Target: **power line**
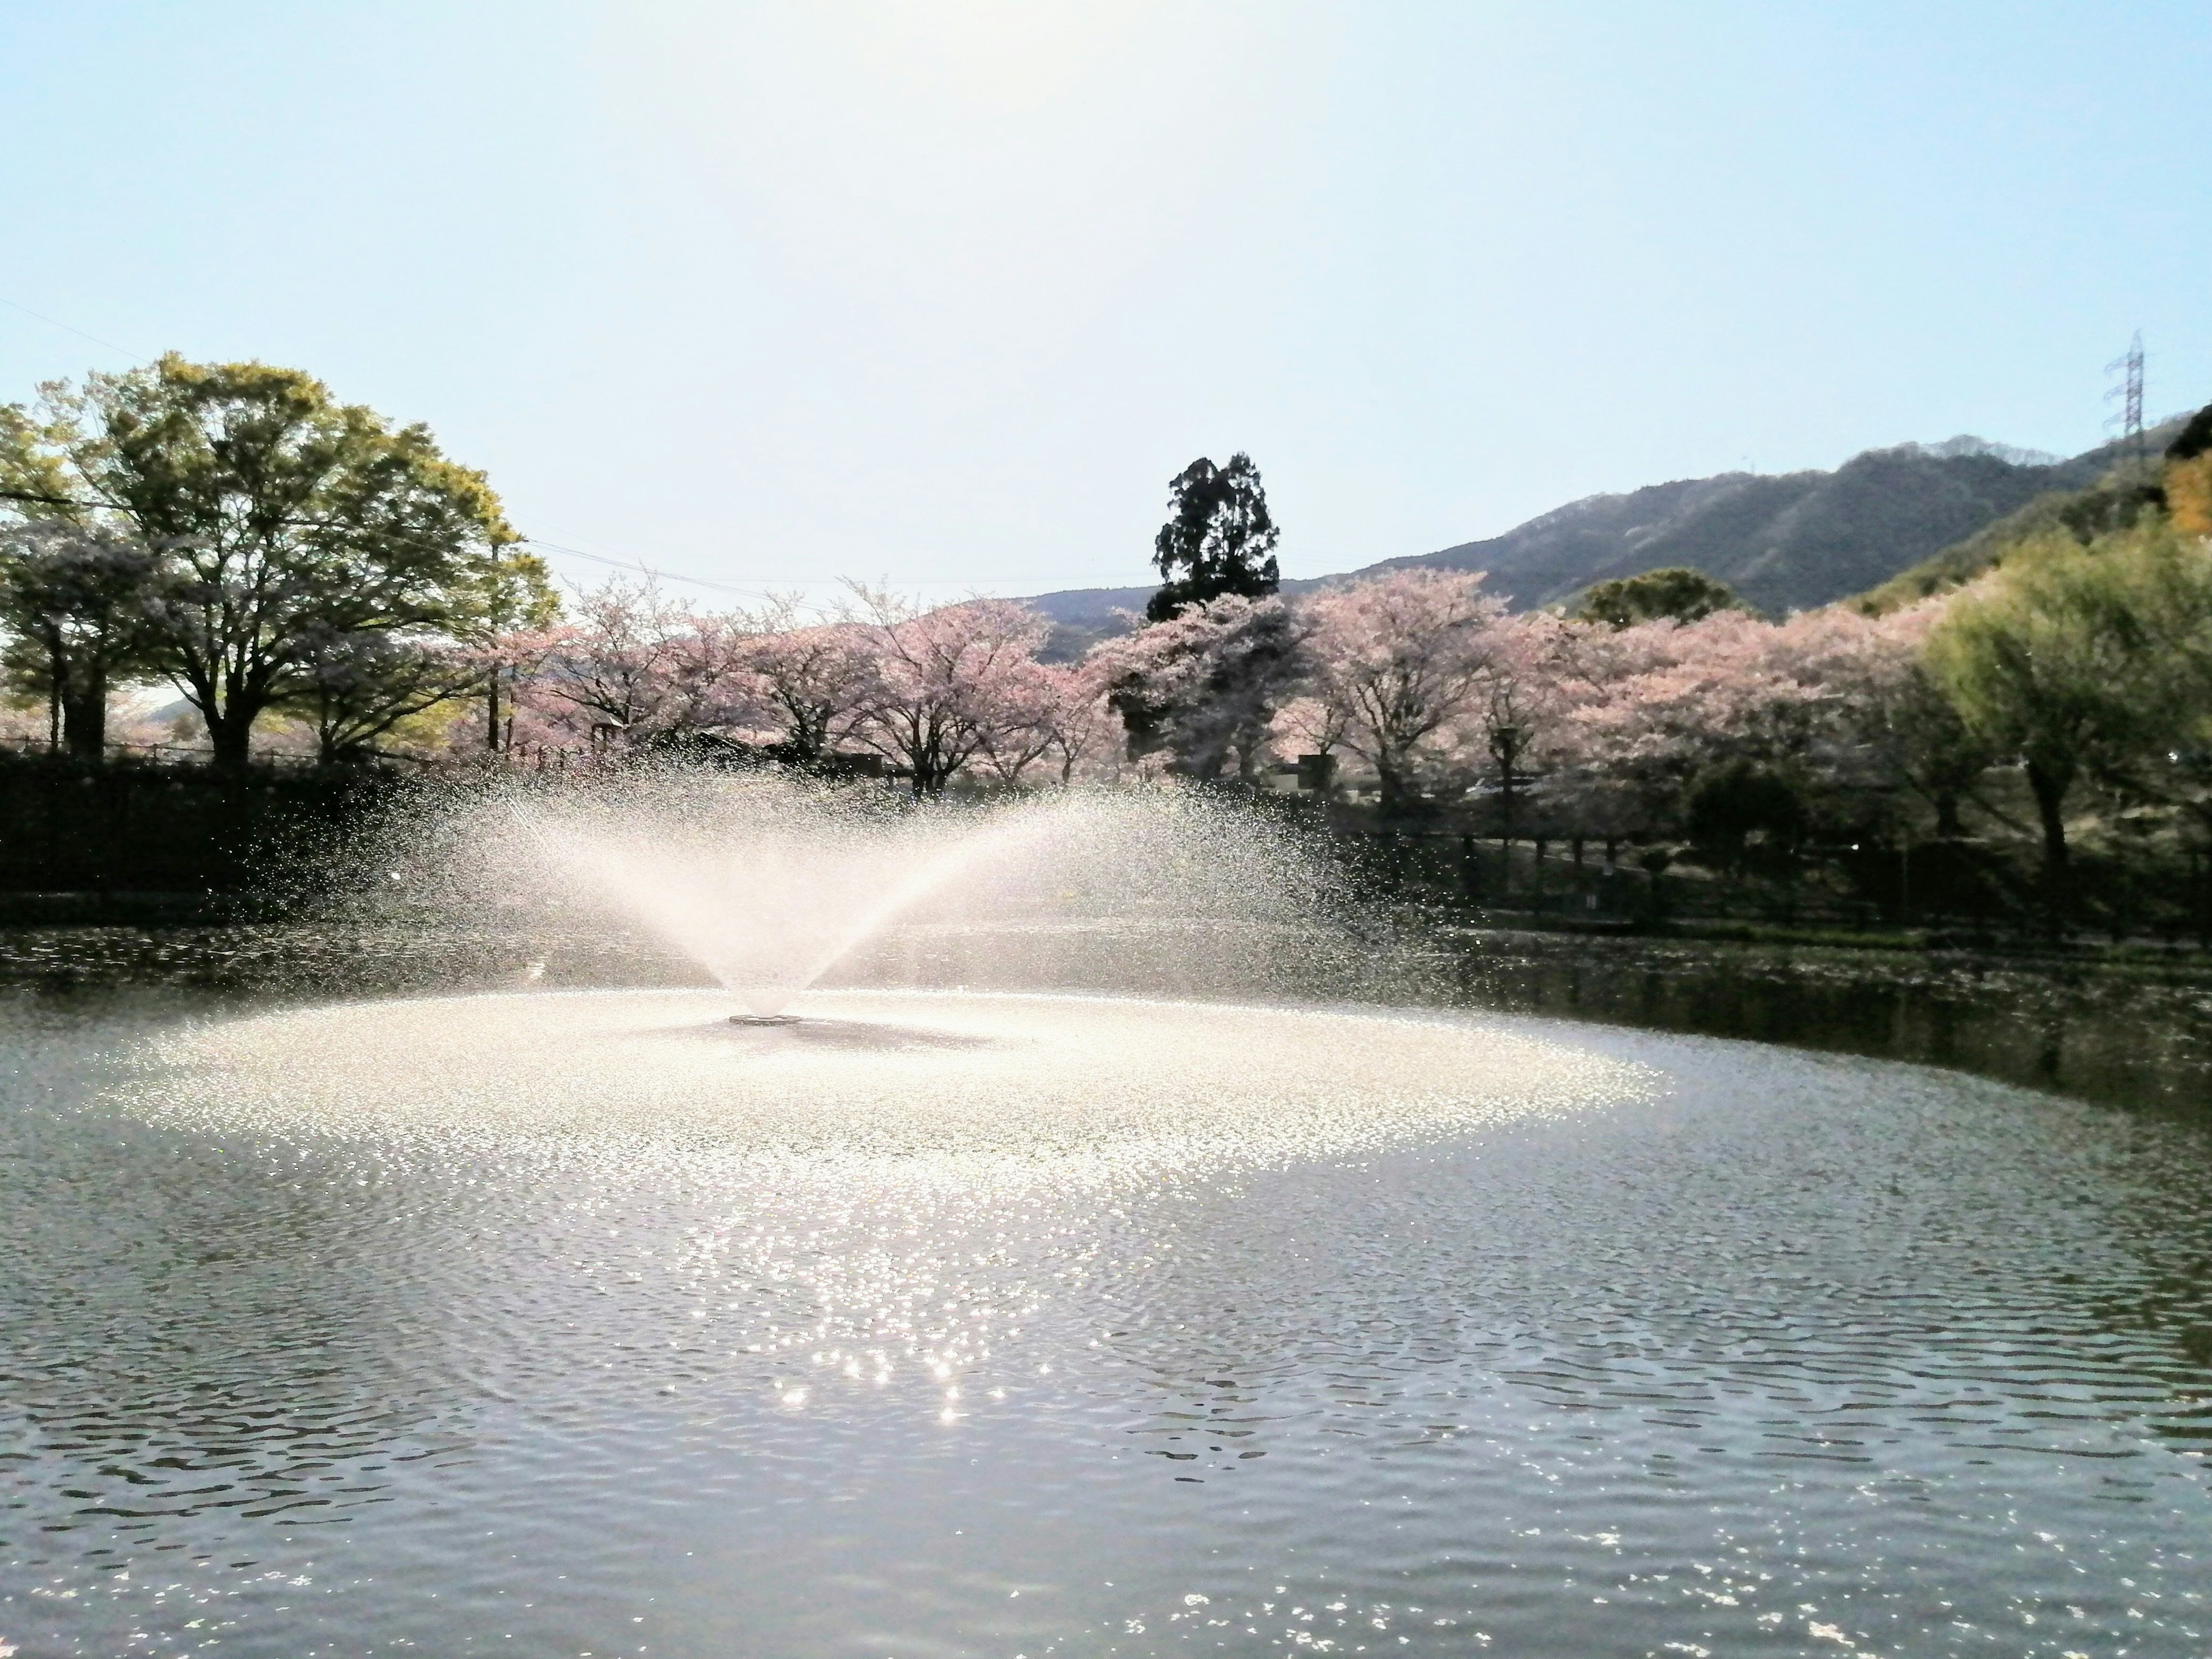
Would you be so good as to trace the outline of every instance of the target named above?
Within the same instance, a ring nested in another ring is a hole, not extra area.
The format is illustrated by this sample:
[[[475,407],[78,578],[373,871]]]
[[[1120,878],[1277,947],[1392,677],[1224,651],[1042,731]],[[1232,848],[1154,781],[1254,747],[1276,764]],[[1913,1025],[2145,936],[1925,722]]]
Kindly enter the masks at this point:
[[[641,574],[653,580],[667,580],[756,599],[769,597],[768,591],[657,568],[641,561],[624,561],[527,536],[520,538],[522,544],[564,556],[583,559],[608,568]]]
[[[770,589],[766,579],[758,579],[762,586],[748,586],[669,571],[641,561],[624,561],[531,537],[523,537],[523,544],[567,556],[580,558],[615,569],[639,573],[654,579],[675,581],[754,598],[769,597]],[[1087,583],[1112,587],[1156,586],[1158,579],[1150,574],[1117,573],[1107,575],[1090,574],[1059,578],[1064,585],[1072,586]],[[787,585],[793,586],[821,586],[841,578],[791,578]],[[976,585],[958,578],[917,584],[921,586],[967,587]]]
[[[619,569],[635,570],[651,578],[671,580],[752,598],[767,598],[765,592],[715,580],[656,570],[641,562],[624,562],[533,538],[522,537],[520,543]],[[1,304],[131,359],[135,362],[151,361],[148,354],[136,352],[0,295]],[[47,505],[83,507],[106,507],[110,504],[70,500],[66,498],[25,492],[0,490],[0,499]],[[430,544],[413,541],[408,544],[424,546]],[[410,538],[392,538],[404,543]]]
[[[113,342],[95,336],[0,295],[0,304],[119,354],[137,363],[150,361],[149,354],[135,352]]]
[[[526,535],[517,538],[519,544],[565,556],[581,559],[609,568],[642,574],[649,580],[672,581],[755,599],[772,599],[773,592],[767,585],[748,586],[662,569],[641,561],[614,558]],[[153,357],[92,334],[1,295],[0,304],[143,364]],[[112,510],[111,503],[87,501],[27,492],[0,490],[0,499],[46,505]],[[1091,582],[1116,586],[1150,586],[1149,575],[1125,580],[1121,577],[1090,575],[1060,579],[1071,585]],[[792,586],[810,586],[842,579],[794,579]],[[957,580],[916,585],[941,587],[973,586]],[[387,538],[426,548],[431,544],[394,536]]]
[[[747,586],[664,569],[639,560],[617,559],[538,538],[518,537],[518,544],[564,556],[584,560],[609,568],[641,574],[652,580],[667,580],[754,599],[773,599],[774,592],[767,585]],[[149,356],[90,333],[0,295],[0,304],[139,362],[150,361]],[[113,511],[112,503],[82,501],[38,493],[0,489],[0,501]],[[1062,579],[1070,581],[1111,581],[1118,585],[1137,586],[1139,582],[1121,583],[1115,578],[1084,577]],[[793,581],[794,586],[821,586],[825,579],[801,579]],[[427,548],[431,545],[398,536],[387,538]],[[968,585],[949,581],[920,586],[953,586]],[[311,520],[289,520],[295,523],[313,524]]]
[[[672,580],[752,599],[771,599],[774,591],[765,586],[749,586],[665,570],[641,561],[625,561],[532,537],[520,537],[514,544],[592,562],[610,568],[641,574],[651,580]],[[0,489],[0,500],[42,505],[106,511],[116,510],[113,503],[35,492]],[[383,538],[432,550],[445,550],[442,544],[387,534]],[[842,579],[794,579],[792,586],[819,586]],[[287,518],[284,522],[307,527],[322,527],[320,520]],[[924,586],[966,586],[973,585],[948,580],[941,582],[918,584]],[[1060,579],[1066,581],[1109,581],[1110,578],[1091,576]],[[1146,580],[1115,581],[1115,586],[1136,586],[1150,585]]]

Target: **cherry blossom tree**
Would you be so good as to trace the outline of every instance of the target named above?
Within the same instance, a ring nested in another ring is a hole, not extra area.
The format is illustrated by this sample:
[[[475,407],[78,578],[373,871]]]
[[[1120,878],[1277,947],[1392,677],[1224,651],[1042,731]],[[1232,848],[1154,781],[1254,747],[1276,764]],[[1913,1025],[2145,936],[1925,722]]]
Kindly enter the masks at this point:
[[[1304,670],[1305,624],[1279,598],[1253,599],[1226,593],[1094,648],[1094,659],[1113,707],[1124,720],[1132,761],[1164,755],[1169,769],[1204,781],[1217,780],[1233,764],[1238,775],[1249,779],[1256,774],[1275,708],[1297,684]]]
[[[1111,762],[1122,728],[1110,704],[1099,665],[1086,659],[1074,664],[1047,665],[1047,672],[1052,677],[1054,695],[1048,707],[1049,741],[1047,753],[1058,761],[1060,785],[1071,786],[1080,769]]]
[[[760,624],[744,612],[701,614],[664,595],[652,581],[617,577],[578,599],[573,620],[546,629],[502,635],[494,646],[519,677],[526,662],[532,671],[518,689],[517,704],[563,739],[631,748],[677,732],[726,732],[756,719],[759,687],[750,671],[750,653]]]
[[[1071,785],[1079,769],[1108,749],[1117,729],[1097,664],[1088,659],[1073,664],[1018,663],[1007,672],[999,699],[1000,717],[988,724],[979,755],[982,766],[1000,785],[1016,786],[1030,766],[1041,763],[1055,765],[1061,787]]]
[[[1869,617],[1847,607],[1832,607],[1770,623],[1741,611],[1721,611],[1686,623],[1664,618],[1619,629],[1570,627],[1553,692],[1558,711],[1552,763],[1585,790],[1625,789],[1640,801],[1645,818],[1670,817],[1694,779],[1731,768],[1791,779],[1808,788],[1942,787],[1938,757],[1930,750],[1912,760],[1910,744],[1939,735],[1931,724],[1906,730],[1916,665],[1928,624],[1925,617]]]
[[[1350,716],[1341,706],[1312,695],[1301,695],[1284,703],[1270,719],[1269,739],[1278,752],[1291,757],[1304,755],[1332,756],[1345,742]]]
[[[1924,794],[1945,831],[1989,757],[1922,658],[1945,600],[1876,618],[1840,606],[1771,623],[1739,610],[1610,627],[1540,612],[1511,614],[1470,574],[1411,569],[1323,591],[1299,603],[1227,594],[1099,646],[1077,665],[1041,663],[1046,620],[1013,603],[981,599],[927,611],[865,589],[827,619],[781,600],[757,611],[698,614],[638,581],[617,580],[582,598],[568,623],[493,641],[522,684],[517,718],[541,739],[661,744],[671,734],[713,732],[792,764],[818,767],[844,744],[863,744],[890,759],[924,796],[963,773],[1012,788],[1053,768],[1064,786],[1084,771],[1119,773],[1111,737],[1118,716],[1136,775],[1252,776],[1270,751],[1356,756],[1380,782],[1384,806],[1401,811],[1424,792],[1494,779],[1508,835],[1520,797],[1540,778],[1555,805],[1601,833],[1674,817],[1692,782],[1734,766],[1831,796]],[[338,641],[330,653],[325,746],[351,744],[341,695],[353,665]],[[418,668],[427,699],[445,668],[428,661],[369,663],[386,691]]]
[[[864,631],[843,617],[817,622],[801,616],[795,600],[776,598],[756,620],[757,629],[743,653],[743,668],[750,679],[754,718],[769,740],[771,754],[802,769],[819,765],[849,736],[864,705],[871,680],[871,666]]]
[[[760,635],[761,620],[744,611],[690,613],[672,641],[667,696],[658,722],[664,732],[727,733],[751,729],[758,721],[761,701],[759,679],[754,670],[754,647]]]
[[[1808,705],[1827,695],[1817,681],[1793,671],[1789,651],[1775,627],[1741,611],[1723,611],[1686,624],[1664,619],[1584,635],[1574,651],[1579,671],[1569,690],[1572,746],[1583,762],[1658,793],[1672,793],[1705,763],[1742,755],[1769,760],[1797,747],[1807,723]]]
[[[525,695],[553,724],[586,741],[627,741],[658,729],[675,703],[678,659],[690,617],[682,605],[665,597],[653,583],[617,577],[577,599],[574,619],[553,629],[541,641],[542,661]]]
[[[1342,746],[1365,760],[1376,774],[1384,811],[1403,810],[1442,758],[1439,735],[1472,702],[1491,676],[1498,625],[1505,614],[1503,602],[1481,592],[1480,574],[1408,568],[1322,592],[1304,604],[1310,694],[1335,716]]]
[[[1534,775],[1566,769],[1574,757],[1565,739],[1565,719],[1577,681],[1576,647],[1590,629],[1541,611],[1500,617],[1489,631],[1486,671],[1468,708],[1444,733],[1458,754],[1462,772],[1494,775],[1498,786],[1502,828],[1511,835],[1521,792]]]
[[[941,793],[948,781],[990,744],[1028,717],[1024,695],[1032,682],[1036,654],[1050,629],[1048,619],[1024,606],[1004,600],[979,599],[921,611],[884,592],[856,588],[858,636],[871,664],[853,735],[904,769],[917,798]]]
[[[999,717],[986,723],[976,755],[982,767],[1000,786],[1015,787],[1028,767],[1047,757],[1054,744],[1055,706],[1061,691],[1053,668],[1031,659],[1014,665],[1005,673],[999,697]]]

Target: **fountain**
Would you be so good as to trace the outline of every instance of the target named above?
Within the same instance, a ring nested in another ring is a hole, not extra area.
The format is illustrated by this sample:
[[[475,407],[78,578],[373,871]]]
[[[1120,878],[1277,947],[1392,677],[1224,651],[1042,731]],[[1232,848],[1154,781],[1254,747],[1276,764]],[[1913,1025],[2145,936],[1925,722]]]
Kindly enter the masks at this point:
[[[2203,1133],[1916,1067],[1481,1012],[1432,942],[1351,926],[1331,909],[1326,866],[1270,817],[1173,791],[929,808],[746,776],[635,775],[591,787],[463,796],[398,821],[366,861],[385,897],[339,921],[173,951],[386,953],[419,974],[408,988],[31,990],[0,1001],[0,1638],[32,1653],[401,1651],[564,1654],[1539,1654],[1937,1652],[2000,1630],[2036,1653],[2203,1651],[2206,1300],[2193,1261],[2212,1219]]]
[[[987,870],[999,875],[1077,817],[1066,810],[925,814],[893,809],[879,791],[802,786],[776,776],[693,778],[661,774],[626,779],[613,797],[507,803],[550,872],[577,896],[608,900],[699,963],[750,1009],[749,1024],[780,1020],[787,1004],[860,945],[948,887],[972,888]]]
[[[480,845],[479,823],[510,821],[522,846],[496,867],[538,902],[594,911],[611,925],[641,927],[702,968],[747,1010],[732,1022],[760,1029],[783,1018],[791,1002],[890,930],[925,919],[999,927],[1049,921],[1086,927],[1089,955],[1111,951],[1115,926],[1171,915],[1212,923],[1219,938],[1297,933],[1303,950],[1333,948],[1316,902],[1322,874],[1285,827],[1189,793],[1059,793],[959,806],[915,806],[875,787],[814,785],[775,775],[624,774],[596,789],[501,796],[489,815],[479,806],[457,817],[459,844]],[[439,902],[450,908],[474,877],[441,877]]]
[[[449,1124],[458,1099],[470,1124],[529,1133],[610,1133],[758,1152],[802,1132],[808,1143],[962,1187],[1048,1154],[1061,1180],[1136,1179],[1139,1172],[1235,1166],[1267,1152],[1384,1146],[1642,1091],[1642,1074],[1484,1027],[1338,1007],[1289,1017],[1267,1003],[1355,941],[1328,919],[1322,868],[1285,825],[1195,792],[1069,793],[969,805],[916,806],[867,786],[823,787],[772,775],[644,770],[557,793],[494,792],[406,821],[397,839],[417,849],[411,882],[444,912],[519,905],[545,926],[644,934],[712,977],[721,990],[562,988],[533,978],[528,994],[281,1011],[173,1044],[167,1065],[227,1079],[226,1110],[245,1100],[327,1130]],[[498,1078],[495,1103],[471,1080]],[[1202,1005],[1161,993],[1204,991]]]

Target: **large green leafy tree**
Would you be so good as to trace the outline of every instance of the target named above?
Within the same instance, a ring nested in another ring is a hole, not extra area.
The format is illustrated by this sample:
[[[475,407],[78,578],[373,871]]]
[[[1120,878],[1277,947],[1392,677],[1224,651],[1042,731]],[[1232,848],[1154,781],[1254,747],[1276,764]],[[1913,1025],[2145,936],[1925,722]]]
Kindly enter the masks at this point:
[[[1669,619],[1688,623],[1724,610],[1742,609],[1742,599],[1725,583],[1687,567],[1670,567],[1598,583],[1583,593],[1572,613],[1575,619],[1620,629],[1645,622]]]
[[[155,558],[137,539],[107,529],[33,519],[0,526],[0,623],[10,635],[0,663],[16,692],[48,699],[61,737],[73,757],[97,761],[105,750],[107,697],[112,684],[143,667],[147,653]]]
[[[455,596],[460,602],[435,626],[343,628],[322,621],[302,632],[295,686],[281,699],[281,708],[313,729],[323,764],[357,762],[424,715],[459,714],[463,702],[482,696],[488,701],[489,748],[500,749],[501,683],[520,672],[516,638],[550,625],[559,611],[541,560],[507,549],[472,575],[471,583]]]
[[[483,687],[487,673],[474,655],[446,641],[410,637],[396,630],[372,629],[347,632],[316,628],[302,641],[297,684],[283,699],[283,710],[306,723],[316,735],[319,760],[326,766],[356,762],[374,753],[378,744],[411,720],[444,705],[456,705]]]
[[[204,719],[218,765],[243,766],[255,723],[271,708],[315,702],[336,686],[349,711],[337,730],[377,731],[379,698],[418,699],[421,653],[464,646],[495,630],[517,590],[545,591],[543,567],[512,549],[516,538],[484,476],[446,459],[423,425],[394,426],[365,406],[339,404],[321,383],[301,372],[260,364],[194,364],[172,354],[147,368],[44,387],[39,410],[15,410],[0,430],[0,480],[25,510],[130,534],[158,556],[147,606],[146,661],[152,671],[173,679]]]
[[[2066,811],[2078,784],[2092,780],[2136,796],[2156,793],[2158,777],[2198,735],[2212,701],[2212,556],[2160,524],[2100,537],[2087,546],[2057,535],[2015,550],[1999,570],[1955,601],[1929,642],[1929,667],[1955,707],[1968,735],[1995,754],[2017,756],[2035,803],[2042,831],[2045,880],[2055,909],[2064,896],[2070,856]]]
[[[1255,599],[1274,593],[1280,583],[1274,551],[1280,535],[1270,515],[1259,471],[1247,453],[1238,452],[1221,468],[1202,456],[1171,481],[1170,516],[1156,537],[1154,559],[1164,583],[1147,605],[1146,620],[1156,623],[1170,620],[1188,609],[1229,594]]]

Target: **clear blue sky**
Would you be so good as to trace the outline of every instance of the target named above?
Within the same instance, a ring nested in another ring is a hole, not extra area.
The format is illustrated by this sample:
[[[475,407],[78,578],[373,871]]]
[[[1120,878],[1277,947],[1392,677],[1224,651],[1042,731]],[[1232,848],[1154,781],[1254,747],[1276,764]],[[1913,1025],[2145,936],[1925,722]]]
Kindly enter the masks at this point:
[[[453,455],[487,469],[525,532],[562,544],[747,586],[878,577],[929,595],[1142,582],[1169,477],[1195,455],[1249,449],[1265,472],[1291,574],[1316,574],[1486,535],[1581,495],[1728,469],[1829,466],[1866,447],[1965,432],[2069,453],[2104,437],[2106,366],[2142,329],[2156,414],[2212,398],[2212,5],[1959,4],[985,3],[52,4],[0,0],[0,146],[10,188],[0,238],[0,396],[161,350],[297,364],[392,415],[428,422]]]

